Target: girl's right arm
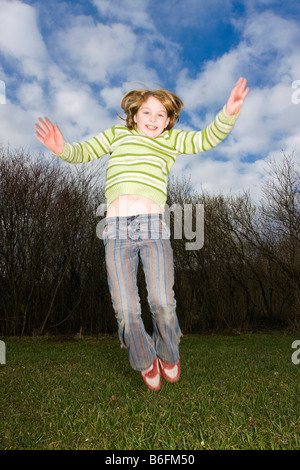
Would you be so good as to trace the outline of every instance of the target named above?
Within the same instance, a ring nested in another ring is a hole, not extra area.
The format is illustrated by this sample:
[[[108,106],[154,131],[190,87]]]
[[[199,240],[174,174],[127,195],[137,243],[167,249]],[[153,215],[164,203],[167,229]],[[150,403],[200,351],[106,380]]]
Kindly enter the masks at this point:
[[[55,123],[54,125],[46,118],[43,119],[39,118],[38,122],[35,126],[36,132],[36,137],[52,152],[64,160],[70,163],[82,163],[97,159],[108,153],[109,153],[111,144],[114,137],[114,132],[113,127],[84,142],[65,143],[63,136]]]

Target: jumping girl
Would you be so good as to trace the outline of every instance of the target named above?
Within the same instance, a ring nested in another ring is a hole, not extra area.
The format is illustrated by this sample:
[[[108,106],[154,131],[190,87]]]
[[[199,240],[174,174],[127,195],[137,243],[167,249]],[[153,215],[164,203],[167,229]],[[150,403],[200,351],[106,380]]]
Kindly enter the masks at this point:
[[[56,124],[52,124],[47,118],[39,119],[36,125],[36,136],[46,147],[63,160],[70,163],[83,163],[98,159],[106,154],[110,154],[107,165],[105,191],[107,206],[106,223],[103,234],[109,287],[116,316],[121,344],[128,352],[131,367],[140,372],[147,386],[152,390],[158,391],[161,387],[163,377],[169,382],[178,382],[180,375],[179,348],[181,333],[176,313],[176,303],[173,289],[174,281],[173,254],[170,241],[170,233],[163,216],[167,195],[167,181],[169,172],[180,154],[199,154],[216,146],[229,134],[237,118],[244,100],[249,91],[246,80],[241,77],[235,85],[225,106],[217,115],[214,121],[202,131],[193,132],[173,128],[179,117],[183,104],[180,98],[170,91],[162,90],[132,90],[124,96],[121,106],[126,116],[126,125],[117,125],[82,143],[66,143]],[[143,324],[136,277],[139,259],[143,265],[153,323],[153,336],[147,333]]]

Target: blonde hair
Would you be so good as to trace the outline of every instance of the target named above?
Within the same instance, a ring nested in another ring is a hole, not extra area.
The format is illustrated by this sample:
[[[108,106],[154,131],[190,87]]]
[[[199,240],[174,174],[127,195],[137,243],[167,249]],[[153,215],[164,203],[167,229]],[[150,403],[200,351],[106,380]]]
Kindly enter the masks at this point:
[[[176,121],[179,121],[179,117],[181,110],[184,105],[180,98],[171,91],[160,89],[152,91],[146,90],[133,90],[127,93],[123,98],[121,103],[121,107],[124,111],[126,115],[126,125],[130,130],[134,129],[136,125],[134,121],[134,117],[138,111],[140,107],[148,98],[152,96],[158,99],[163,105],[166,108],[169,119],[169,123],[165,130],[170,130],[174,125]]]

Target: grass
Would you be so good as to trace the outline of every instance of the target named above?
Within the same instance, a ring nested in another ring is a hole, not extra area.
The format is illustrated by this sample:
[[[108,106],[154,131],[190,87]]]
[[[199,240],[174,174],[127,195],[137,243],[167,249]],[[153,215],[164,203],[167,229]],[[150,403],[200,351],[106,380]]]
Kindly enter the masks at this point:
[[[229,336],[215,335],[183,337],[181,344],[181,355],[182,373],[180,381],[176,384],[164,383],[160,392],[152,392],[146,388],[139,374],[130,368],[126,352],[120,349],[118,338],[88,338],[71,340],[38,338],[6,338],[6,364],[0,366],[0,450],[42,449],[171,450],[225,449],[229,450],[288,449],[300,449],[300,420],[299,391],[300,367],[291,362],[292,342],[300,336],[272,333]]]

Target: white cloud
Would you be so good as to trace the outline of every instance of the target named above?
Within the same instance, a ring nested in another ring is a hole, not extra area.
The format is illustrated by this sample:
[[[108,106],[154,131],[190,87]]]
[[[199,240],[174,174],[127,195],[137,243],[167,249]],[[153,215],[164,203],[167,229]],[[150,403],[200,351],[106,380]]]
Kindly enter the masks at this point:
[[[255,201],[259,201],[261,184],[266,176],[266,161],[271,155],[275,155],[278,159],[284,150],[288,155],[294,151],[299,155],[300,149],[300,133],[299,116],[300,104],[296,105],[291,102],[292,89],[290,83],[279,83],[271,88],[265,87],[252,90],[245,104],[232,132],[227,139],[216,148],[204,154],[197,156],[180,157],[177,161],[173,171],[179,175],[183,172],[191,175],[191,180],[195,188],[202,188],[212,192],[227,194],[248,190]],[[211,121],[207,118],[206,125]]]
[[[239,26],[244,33],[238,46],[215,60],[208,61],[194,79],[188,76],[186,69],[182,71],[178,79],[177,92],[186,104],[186,110],[194,126],[198,124],[201,128],[209,123],[213,115],[211,110],[218,110],[225,102],[236,79],[241,74],[240,69],[249,73],[251,91],[245,102],[240,116],[231,134],[220,146],[206,154],[197,158],[191,157],[183,158],[175,171],[179,175],[184,171],[191,174],[191,180],[195,187],[201,187],[211,192],[221,192],[225,194],[248,190],[255,201],[259,201],[260,187],[266,176],[266,162],[271,154],[279,158],[283,150],[289,153],[300,151],[300,132],[299,113],[300,105],[293,104],[291,98],[293,92],[292,81],[300,77],[300,54],[297,45],[300,41],[300,27],[294,21],[281,18],[269,11],[260,15],[256,14]],[[205,109],[205,118],[198,113]]]
[[[232,0],[210,0],[209,4],[204,0],[185,0],[184,2],[181,0],[163,0],[158,7],[156,2],[150,2],[149,7],[153,7],[153,15],[158,15],[165,25],[169,25],[176,31],[179,25],[184,28],[193,28],[197,31],[201,30],[201,32],[213,27],[220,20],[220,11],[223,18],[230,17],[232,10]]]
[[[8,145],[12,148],[22,147],[31,150],[35,145],[34,129],[35,117],[35,113],[27,109],[26,110],[6,99],[6,105],[0,105],[0,145],[4,147]]]
[[[260,196],[260,191],[261,185],[266,175],[266,164],[264,159],[259,159],[253,162],[243,162],[236,159],[232,159],[224,161],[216,160],[214,155],[215,149],[197,156],[179,156],[173,169],[171,174],[180,178],[182,174],[189,175],[193,188],[199,192],[203,190],[207,191],[211,194],[223,194],[225,195],[242,193],[244,191],[249,191],[251,196],[254,201],[258,201]]]
[[[164,35],[152,28],[144,28],[144,23],[139,24],[138,32],[132,24],[126,24],[123,17],[122,22],[117,22],[119,17],[117,13],[112,22],[106,23],[91,16],[82,16],[72,17],[65,27],[55,34],[55,55],[61,69],[67,74],[74,74],[86,82],[108,87],[112,81],[123,82],[139,81],[147,84],[151,84],[159,82],[158,74],[156,69],[159,69],[159,76],[174,72],[178,65],[178,55],[179,47],[164,37]],[[101,2],[102,7],[107,3]]]
[[[32,149],[41,148],[41,144],[34,138],[34,124],[39,116],[46,116],[53,122],[57,122],[67,140],[83,140],[109,127],[115,122],[120,122],[115,112],[119,112],[123,88],[130,85],[133,80],[141,80],[152,83],[157,82],[157,75],[155,71],[144,64],[145,37],[141,42],[130,26],[118,23],[106,25],[96,21],[91,17],[85,16],[71,17],[64,30],[56,31],[44,42],[39,27],[35,8],[19,1],[0,0],[1,15],[0,20],[0,52],[10,60],[14,60],[13,74],[5,75],[4,70],[0,78],[7,85],[9,98],[1,110],[0,140],[4,145],[7,141],[17,146],[29,144]],[[123,78],[123,87],[111,87],[110,82],[114,74]],[[107,86],[98,95],[93,87],[95,83],[99,89],[100,82],[106,82]]]
[[[185,103],[187,112],[194,127],[202,128],[210,122],[214,112],[221,108],[226,101],[232,87],[242,71],[247,71],[251,91],[245,102],[242,111],[230,136],[206,158],[199,165],[199,171],[193,161],[189,169],[196,183],[199,174],[208,186],[225,188],[253,187],[253,181],[259,181],[263,174],[260,164],[254,161],[262,162],[271,153],[284,149],[300,151],[299,140],[300,131],[299,114],[300,107],[292,103],[292,81],[298,77],[300,62],[300,55],[298,47],[300,36],[300,26],[293,21],[281,18],[270,11],[262,14],[256,14],[238,25],[243,34],[241,41],[236,47],[215,60],[208,61],[194,79],[188,76],[187,70],[183,70],[178,78],[177,91]],[[222,162],[212,160],[221,157],[228,160]],[[204,116],[199,114],[204,110]]]
[[[193,184],[213,192],[234,192],[250,188],[253,195],[257,197],[260,183],[265,174],[265,160],[269,155],[281,153],[281,149],[299,152],[300,144],[299,115],[300,105],[292,104],[292,81],[300,79],[300,29],[299,24],[288,17],[283,18],[271,11],[255,12],[258,0],[248,3],[244,18],[234,23],[236,30],[236,46],[217,58],[205,62],[193,77],[184,66],[184,52],[180,55],[181,43],[171,43],[170,37],[175,38],[174,30],[190,26],[201,35],[213,25],[213,19],[208,13],[217,13],[221,5],[228,15],[216,21],[231,21],[232,1],[213,0],[208,10],[204,1],[189,0],[183,3],[178,0],[163,2],[158,6],[148,0],[92,0],[99,14],[78,16],[77,12],[86,10],[78,8],[68,13],[67,21],[60,20],[58,28],[45,17],[38,19],[36,6],[17,0],[0,0],[0,53],[6,60],[0,67],[0,79],[6,83],[6,104],[0,106],[0,142],[28,146],[33,150],[42,148],[34,136],[34,124],[38,116],[46,116],[57,122],[67,140],[83,140],[120,121],[115,112],[121,113],[120,104],[123,94],[130,89],[140,87],[154,88],[167,87],[165,82],[176,82],[175,90],[187,106],[178,126],[186,128],[191,124],[196,128],[203,128],[225,103],[234,84],[240,75],[248,77],[251,90],[232,134],[216,149],[203,155],[179,157],[172,171],[173,175],[191,174]],[[43,36],[42,23],[47,26],[48,35]],[[172,35],[167,31],[171,24],[173,28]],[[43,4],[44,13],[50,10]],[[185,115],[189,118],[189,122],[183,120]],[[62,12],[66,6],[62,1]]]
[[[266,82],[270,88],[281,81],[291,80],[300,73],[300,55],[298,45],[300,41],[300,26],[296,22],[279,17],[272,12],[267,11],[261,14],[256,14],[249,18],[235,21],[235,26],[241,34],[241,41],[236,47],[214,60],[207,61],[201,70],[195,78],[189,77],[187,70],[182,70],[178,77],[177,91],[189,108],[193,110],[200,107],[215,106],[218,102],[222,103],[222,99],[227,99],[230,91],[236,80],[242,75],[250,77],[250,85],[253,89],[256,85],[261,86],[262,81]]]
[[[74,73],[74,71],[90,83],[107,81],[111,77],[127,68],[134,54],[137,42],[136,36],[127,25],[117,24],[107,25],[93,22],[92,18],[82,17],[76,17],[65,30],[60,31],[57,36],[59,47],[59,55],[63,56],[60,64],[62,69],[69,73]]]
[[[110,109],[115,109],[116,112],[119,112],[120,108],[120,104],[123,97],[123,92],[121,88],[119,87],[106,87],[108,88],[103,88],[100,93],[100,95],[105,103],[106,107]]]
[[[222,144],[221,153],[229,158],[242,158],[249,154],[260,158],[267,155],[273,150],[286,147],[287,139],[294,135],[299,134],[299,107],[291,102],[292,89],[290,83],[279,83],[271,88],[265,87],[252,90],[245,103],[242,109],[241,114],[236,123],[231,137]]]
[[[36,11],[33,7],[16,0],[9,1],[7,0],[0,0],[0,8],[1,12],[0,19],[0,51],[8,58],[12,58],[18,61],[21,65],[22,70],[26,75],[35,76],[41,79],[45,77],[45,62],[48,58],[47,51],[44,44],[43,39],[38,28]]]
[[[238,49],[225,54],[215,61],[210,61],[205,64],[202,71],[197,75],[196,79],[189,78],[187,69],[182,70],[178,77],[176,90],[178,94],[183,100],[188,112],[203,107],[219,107],[224,104],[229,95],[230,91],[238,77],[237,72],[240,61],[240,51]]]
[[[87,86],[80,89],[76,86],[66,83],[61,85],[54,97],[51,110],[55,120],[64,127],[62,128],[66,140],[82,140],[97,134],[101,131],[106,129],[112,125],[113,118],[95,99],[91,90]]]
[[[93,0],[93,3],[104,17],[114,21],[114,22],[118,22],[130,24],[134,26],[148,30],[155,30],[155,27],[147,11],[149,2],[148,0],[114,0],[113,5],[110,0]]]
[[[37,109],[41,108],[44,104],[44,91],[41,85],[36,81],[32,81],[34,82],[21,84],[17,92],[17,97],[21,107],[24,109]]]
[[[299,25],[292,20],[280,17],[270,10],[267,10],[260,14],[256,13],[247,20],[245,24],[241,24],[244,39],[248,41],[255,50],[256,56],[260,56],[271,50],[284,54],[286,52],[290,51],[291,45],[296,45],[294,42],[297,37],[299,38]]]

